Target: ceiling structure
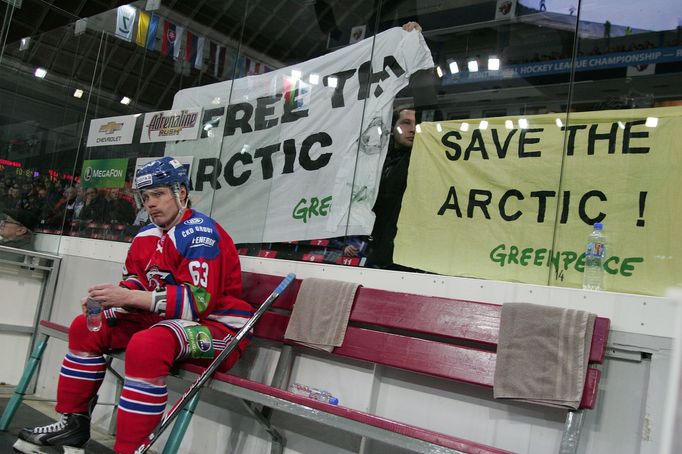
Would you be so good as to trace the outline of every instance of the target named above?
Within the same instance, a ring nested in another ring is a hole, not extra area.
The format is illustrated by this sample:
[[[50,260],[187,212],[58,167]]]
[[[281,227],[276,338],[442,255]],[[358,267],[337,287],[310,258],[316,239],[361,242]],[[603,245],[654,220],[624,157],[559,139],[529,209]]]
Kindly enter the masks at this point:
[[[570,54],[575,36],[564,24],[554,30],[543,17],[539,23],[528,20],[506,23],[494,21],[495,1],[444,2],[435,0],[375,1],[351,0],[342,1],[322,0],[201,0],[195,2],[164,0],[154,13],[212,41],[230,47],[234,53],[256,59],[273,68],[287,66],[316,57],[347,43],[351,27],[367,25],[366,37],[374,32],[415,19],[420,21],[436,62],[444,65],[452,55],[468,56],[487,48],[496,49],[505,38],[522,42],[517,47],[530,53],[526,40],[541,46],[554,46]],[[113,36],[117,7],[127,2],[108,0],[23,0],[21,8],[13,10],[6,33],[6,46],[1,57],[0,83],[6,90],[48,103],[65,106],[75,112],[83,110],[83,101],[71,97],[75,89],[83,89],[89,103],[88,118],[169,109],[176,91],[220,81],[207,66],[201,71],[173,60],[156,50],[149,50]],[[505,103],[545,103],[549,100],[558,105],[567,104],[570,73],[554,77],[519,78],[513,81],[443,86],[439,87],[439,103],[451,105],[463,115],[475,105],[494,104],[502,98]],[[602,80],[593,84],[582,84],[574,99],[596,104],[632,93],[650,92],[652,84],[648,78],[626,80],[622,72],[577,74],[576,80]],[[675,70],[655,84],[661,96],[676,96]],[[36,82],[32,71],[39,66],[47,70],[48,78]],[[87,18],[87,27],[82,35],[75,31],[79,18]],[[129,107],[119,103],[122,95],[133,99]],[[31,38],[28,48],[22,50],[21,38]],[[138,1],[131,4],[143,10],[146,2]],[[230,80],[234,75],[229,69],[223,76]]]

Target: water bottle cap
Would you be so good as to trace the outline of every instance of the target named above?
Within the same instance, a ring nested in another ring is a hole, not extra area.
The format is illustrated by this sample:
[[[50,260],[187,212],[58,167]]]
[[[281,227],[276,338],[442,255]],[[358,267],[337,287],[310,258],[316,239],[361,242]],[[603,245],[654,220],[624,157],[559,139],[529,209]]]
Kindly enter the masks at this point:
[[[339,401],[338,398],[334,397],[331,397],[328,403],[332,405],[338,405]]]
[[[594,229],[597,230],[603,230],[603,224],[601,223],[595,223],[594,225]]]

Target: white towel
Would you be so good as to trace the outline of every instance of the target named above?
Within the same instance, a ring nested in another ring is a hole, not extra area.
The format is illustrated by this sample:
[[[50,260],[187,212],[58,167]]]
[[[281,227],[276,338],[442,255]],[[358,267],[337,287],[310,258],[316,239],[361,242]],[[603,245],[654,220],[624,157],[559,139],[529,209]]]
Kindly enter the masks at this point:
[[[589,358],[594,322],[597,315],[582,311],[522,303],[508,303],[503,305],[500,326],[494,382],[494,398],[513,399],[560,407],[578,409],[581,400]]]
[[[284,338],[296,341],[311,347],[331,352],[333,348],[342,345],[353,301],[359,284],[348,282],[311,278],[306,278],[301,284]]]

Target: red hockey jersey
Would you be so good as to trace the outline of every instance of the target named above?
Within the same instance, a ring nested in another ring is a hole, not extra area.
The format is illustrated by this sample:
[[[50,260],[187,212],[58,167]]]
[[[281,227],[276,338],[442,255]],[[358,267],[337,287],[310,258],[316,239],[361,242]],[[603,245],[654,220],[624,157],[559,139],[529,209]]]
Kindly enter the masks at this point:
[[[120,285],[133,289],[152,291],[166,289],[167,295],[166,318],[191,320],[204,323],[208,320],[225,325],[237,332],[253,314],[252,307],[241,299],[241,273],[239,259],[233,241],[223,228],[210,217],[188,208],[178,223],[166,232],[151,224],[141,229],[134,239],[128,252],[123,271],[123,279]]]

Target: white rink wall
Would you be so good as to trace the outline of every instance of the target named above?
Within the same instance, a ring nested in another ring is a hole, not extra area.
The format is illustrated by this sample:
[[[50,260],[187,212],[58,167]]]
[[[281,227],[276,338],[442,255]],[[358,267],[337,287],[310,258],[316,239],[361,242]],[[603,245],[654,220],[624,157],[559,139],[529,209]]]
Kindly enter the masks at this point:
[[[580,448],[581,453],[668,453],[671,428],[665,425],[675,412],[665,404],[677,402],[678,362],[679,351],[673,354],[674,341],[680,330],[678,305],[673,299],[449,277],[246,257],[242,257],[242,270],[280,275],[295,272],[299,278],[317,277],[358,282],[365,286],[414,293],[499,303],[520,301],[593,311],[612,320],[612,329],[597,408],[587,412]],[[491,391],[392,369],[355,362],[330,361],[320,354],[305,351],[297,353],[290,380],[327,389],[339,398],[342,405],[520,453],[541,454],[558,451],[565,412],[547,408],[492,401]],[[78,301],[92,283],[118,281],[128,244],[64,237],[59,240],[59,253],[63,258],[51,320],[66,325],[79,311]],[[269,435],[232,399],[205,393],[179,452],[188,453],[269,453]],[[272,425],[283,431],[287,440],[285,453],[395,453],[399,450],[305,420],[275,412]],[[235,373],[267,383],[271,379],[278,356],[278,349],[266,345],[254,346],[235,369]],[[54,340],[48,345],[39,375],[37,395],[54,400],[59,367],[66,348],[65,342]],[[114,403],[115,380],[108,376],[100,393],[100,403]],[[94,416],[96,424],[108,428],[111,406],[99,405]],[[171,401],[177,399],[185,384],[170,380]],[[24,356],[10,359],[16,370],[22,369]],[[22,298],[22,288],[12,288],[10,297]],[[8,341],[19,349],[21,339]],[[115,368],[122,373],[122,363],[115,361]],[[54,237],[43,237],[40,241],[54,241]]]

